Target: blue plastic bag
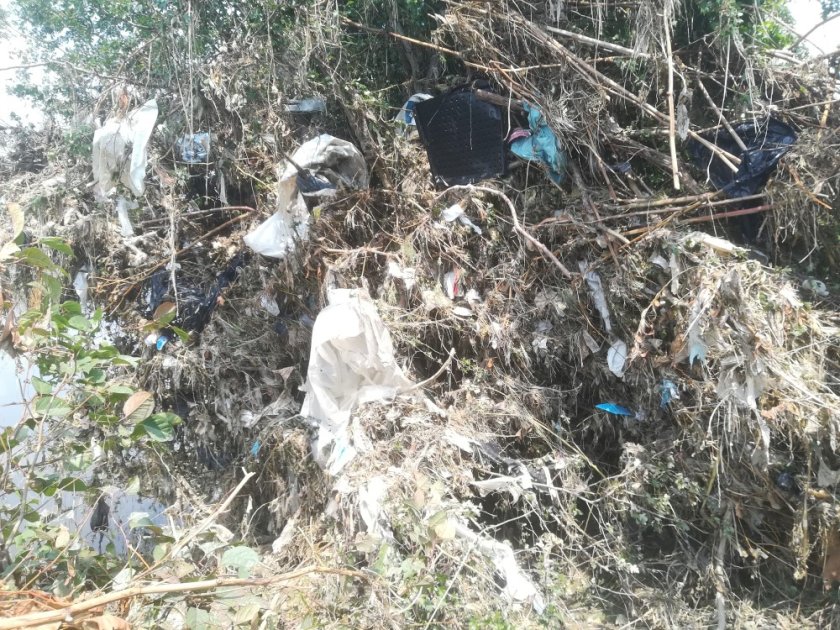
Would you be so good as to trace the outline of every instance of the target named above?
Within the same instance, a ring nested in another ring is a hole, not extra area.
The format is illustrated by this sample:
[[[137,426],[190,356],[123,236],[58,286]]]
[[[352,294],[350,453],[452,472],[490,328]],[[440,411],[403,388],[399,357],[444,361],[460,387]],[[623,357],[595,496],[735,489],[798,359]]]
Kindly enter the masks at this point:
[[[531,161],[538,161],[544,164],[547,168],[549,176],[553,181],[559,184],[565,179],[566,153],[559,145],[557,138],[546,123],[541,112],[536,108],[524,103],[523,106],[528,114],[529,126],[532,134],[528,137],[520,138],[513,141],[510,146],[512,152],[520,158]]]

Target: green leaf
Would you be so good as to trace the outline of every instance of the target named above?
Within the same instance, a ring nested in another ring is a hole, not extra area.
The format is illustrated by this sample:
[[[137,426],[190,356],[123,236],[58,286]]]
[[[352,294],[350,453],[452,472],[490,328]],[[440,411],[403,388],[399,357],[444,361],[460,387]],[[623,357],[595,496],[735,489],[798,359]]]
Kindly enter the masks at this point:
[[[182,343],[188,343],[190,339],[190,334],[184,330],[178,327],[174,326],[170,326],[171,330],[176,333]]]
[[[90,323],[87,318],[81,315],[74,315],[68,320],[68,324],[70,327],[80,331],[89,331],[91,328]]]
[[[45,237],[40,239],[40,244],[65,254],[72,257],[74,256],[74,252],[68,243],[62,239],[57,237]]]
[[[22,250],[18,255],[19,260],[34,267],[51,270],[57,268],[48,255],[42,250],[36,247],[29,247]]]
[[[36,392],[41,395],[47,395],[52,393],[53,388],[52,384],[36,376],[32,376],[31,383]]]
[[[82,315],[83,311],[82,312],[81,304],[77,301],[69,300],[61,303],[61,312],[67,315]]]
[[[134,393],[134,389],[128,386],[116,383],[118,384],[109,384],[107,387],[107,391],[109,394],[120,395],[131,395]]]
[[[141,425],[145,431],[145,433],[155,441],[161,442],[170,441],[174,438],[174,426],[180,423],[181,419],[176,415],[169,412],[166,412],[153,415],[142,421]]]
[[[88,485],[83,480],[76,478],[66,477],[57,484],[57,488],[62,491],[71,492],[82,492],[88,489]]]
[[[222,557],[222,565],[225,567],[230,567],[237,570],[239,577],[244,578],[249,576],[252,568],[260,561],[258,553],[254,550],[245,546],[236,546],[225,551]]]
[[[35,410],[38,415],[42,417],[48,417],[59,418],[64,417],[72,412],[72,408],[65,403],[62,399],[52,395],[37,397],[35,404]]]
[[[208,630],[211,628],[219,627],[214,623],[212,617],[208,611],[201,609],[192,607],[187,609],[185,617],[185,626],[190,630]]]

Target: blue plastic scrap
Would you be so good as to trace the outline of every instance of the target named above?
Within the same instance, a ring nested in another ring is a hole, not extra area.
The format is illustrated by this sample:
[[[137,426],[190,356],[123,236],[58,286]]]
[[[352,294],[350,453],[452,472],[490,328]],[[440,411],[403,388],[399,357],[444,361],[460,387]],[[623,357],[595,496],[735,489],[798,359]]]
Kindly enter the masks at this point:
[[[668,379],[664,379],[660,385],[660,391],[661,397],[660,404],[660,408],[665,408],[673,400],[680,398],[678,389],[675,383]]]
[[[261,442],[257,439],[252,445],[250,452],[251,456],[255,458],[258,457],[261,447]]]
[[[555,183],[561,183],[565,178],[565,173],[567,158],[565,152],[560,146],[557,138],[546,122],[541,112],[535,107],[523,102],[524,108],[527,112],[531,133],[530,137],[522,137],[513,141],[510,146],[512,152],[520,158],[530,161],[540,161],[547,167],[549,176]]]
[[[595,408],[606,412],[613,415],[633,417],[635,415],[632,411],[621,405],[614,403],[608,402],[606,403],[602,403],[595,405]]]
[[[177,147],[181,155],[181,161],[192,164],[207,163],[209,158],[210,148],[210,134],[207,132],[200,132],[191,135],[187,134],[180,138],[177,143]]]

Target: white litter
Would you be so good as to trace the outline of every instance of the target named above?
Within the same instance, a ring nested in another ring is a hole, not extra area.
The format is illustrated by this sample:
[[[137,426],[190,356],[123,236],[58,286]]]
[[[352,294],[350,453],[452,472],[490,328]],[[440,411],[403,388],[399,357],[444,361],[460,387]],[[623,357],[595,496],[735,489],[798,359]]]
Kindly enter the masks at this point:
[[[605,331],[609,334],[612,330],[610,315],[602,282],[600,277],[596,272],[588,270],[588,264],[582,261],[579,264],[579,268],[585,279],[588,287],[593,304],[598,311],[601,317]]]
[[[509,602],[523,602],[530,603],[538,614],[542,614],[545,609],[545,601],[542,595],[530,579],[520,568],[517,563],[512,548],[508,542],[500,542],[487,536],[474,533],[464,522],[455,522],[456,536],[469,542],[483,554],[489,557],[506,583],[501,592]]]
[[[616,340],[608,350],[607,357],[608,366],[611,372],[616,376],[620,378],[624,375],[624,369],[628,352],[626,344],[621,340]]]
[[[386,493],[387,487],[384,477],[380,475],[372,478],[366,484],[359,488],[358,494],[359,500],[359,511],[362,519],[365,524],[368,534],[380,539],[390,537],[389,531],[383,523],[382,514],[383,510],[382,503]]]
[[[83,313],[87,313],[88,293],[89,288],[88,279],[89,272],[84,268],[77,272],[74,278],[73,286],[76,293],[79,298],[79,302]]]
[[[313,449],[314,459],[332,475],[336,475],[356,454],[348,429],[352,412],[360,403],[392,401],[400,392],[411,389],[412,383],[404,374],[394,358],[392,340],[370,297],[363,290],[331,289],[328,295],[328,306],[320,312],[313,327],[311,351],[306,384],[301,388],[306,394],[300,414],[314,421],[318,429]]]
[[[461,224],[471,228],[476,234],[481,235],[482,231],[480,227],[474,224],[466,214],[464,209],[458,202],[442,211],[441,216],[446,222],[450,222],[459,221]]]
[[[267,312],[272,316],[278,316],[280,313],[280,309],[275,299],[266,293],[262,293],[260,296],[260,306]]]
[[[145,171],[147,163],[147,145],[152,133],[158,114],[158,108],[155,100],[151,99],[122,119],[111,118],[100,128],[95,131],[92,144],[93,153],[92,158],[93,174],[95,182],[95,193],[101,199],[111,195],[119,181],[136,196],[143,196],[145,189]]]
[[[389,261],[388,266],[388,272],[391,277],[402,280],[407,291],[410,291],[416,285],[416,269],[409,267],[404,268],[394,261]]]
[[[295,250],[298,243],[309,239],[309,214],[303,194],[298,185],[299,172],[296,166],[318,176],[318,182],[327,181],[332,185],[313,193],[319,196],[335,195],[338,186],[357,189],[367,188],[369,181],[367,167],[362,155],[353,144],[326,134],[322,134],[304,143],[291,157],[291,161],[278,165],[277,201],[276,211],[273,215],[244,237],[245,244],[256,252],[265,256],[282,259]]]
[[[134,229],[129,216],[128,212],[139,207],[138,203],[127,199],[122,196],[117,196],[116,211],[121,230],[121,236],[128,237],[134,236]]]

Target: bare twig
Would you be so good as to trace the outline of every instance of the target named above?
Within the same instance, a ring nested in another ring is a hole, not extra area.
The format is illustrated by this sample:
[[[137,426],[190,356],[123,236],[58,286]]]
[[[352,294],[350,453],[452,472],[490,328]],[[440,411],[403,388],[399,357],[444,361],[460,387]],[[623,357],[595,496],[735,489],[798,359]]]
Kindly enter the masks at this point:
[[[673,189],[680,190],[679,166],[677,157],[676,144],[676,120],[674,100],[674,68],[673,57],[671,48],[670,25],[670,16],[666,4],[666,8],[663,14],[663,28],[664,34],[666,59],[668,71],[667,97],[669,116],[669,145],[671,162]]]
[[[708,104],[718,116],[720,122],[726,129],[742,151],[747,151],[747,147],[743,141],[728,121],[719,107],[715,103],[711,97],[701,79],[698,76],[697,83]]]
[[[495,195],[502,199],[509,208],[515,231],[521,235],[526,240],[539,250],[542,255],[553,263],[567,279],[572,279],[573,275],[563,263],[542,243],[527,231],[522,226],[517,215],[516,209],[512,201],[502,192],[496,189],[484,186],[464,185],[452,186],[446,190],[456,190],[460,189],[465,190],[480,191]]]
[[[0,620],[0,630],[11,630],[41,626],[49,624],[68,622],[75,616],[115,602],[136,597],[200,591],[226,587],[249,586],[265,586],[296,579],[312,573],[322,573],[369,579],[366,574],[354,570],[321,566],[311,566],[271,577],[247,579],[239,578],[224,578],[172,584],[158,584],[142,587],[132,587],[98,596],[60,608],[13,617]]]
[[[629,48],[590,37],[555,27],[546,25],[545,29],[550,32],[567,38],[585,44],[608,50],[632,57],[649,59],[651,56],[645,53],[636,52]]]

